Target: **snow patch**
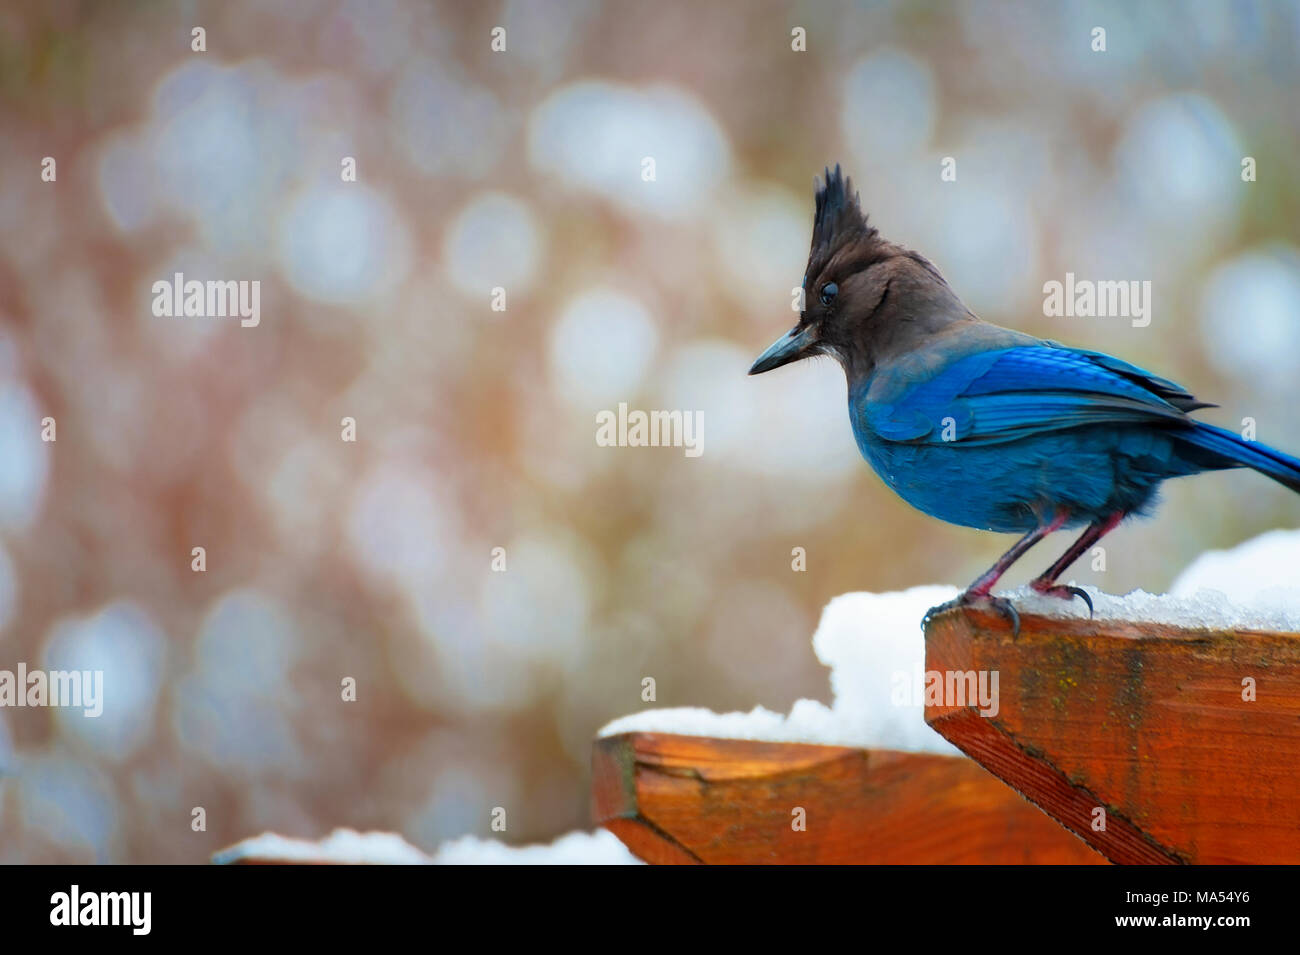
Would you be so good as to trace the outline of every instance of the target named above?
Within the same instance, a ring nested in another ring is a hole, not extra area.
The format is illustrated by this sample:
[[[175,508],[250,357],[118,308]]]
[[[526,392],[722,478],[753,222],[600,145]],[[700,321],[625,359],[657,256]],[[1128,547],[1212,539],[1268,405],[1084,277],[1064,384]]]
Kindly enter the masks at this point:
[[[749,712],[715,713],[698,707],[648,710],[614,720],[600,730],[601,737],[630,732],[657,732],[722,738],[843,745],[922,752],[955,753],[959,751],[925,724],[919,685],[924,666],[924,643],[920,623],[927,610],[956,596],[959,590],[949,586],[920,586],[904,591],[879,594],[860,592],[834,597],[824,609],[812,643],[818,660],[831,669],[830,681],[835,700],[830,707],[815,700],[797,700],[788,715],[757,707]]]
[[[415,865],[426,864],[451,865],[489,865],[512,864],[545,865],[596,865],[641,864],[615,835],[604,829],[592,833],[577,831],[563,835],[552,843],[515,847],[494,840],[468,836],[445,843],[431,856],[411,845],[397,834],[380,832],[361,833],[350,829],[338,829],[320,841],[294,839],[268,833],[245,840],[214,855],[213,863],[228,864],[242,861],[353,864]]]
[[[1282,629],[1295,630],[1296,609],[1300,602],[1300,529],[1270,531],[1229,550],[1209,551],[1198,557],[1174,582],[1170,591],[1176,596],[1190,596],[1199,591],[1218,594],[1257,613],[1278,613],[1279,619],[1292,621]]]
[[[927,610],[955,597],[956,587],[924,586],[893,593],[848,593],[829,601],[812,640],[817,658],[831,669],[832,706],[806,699],[797,701],[788,715],[757,707],[749,712],[715,713],[698,707],[647,710],[616,719],[600,729],[600,737],[632,732],[654,732],[748,740],[833,744],[923,752],[953,753],[958,751],[925,724],[918,685],[924,666],[924,642],[919,625]],[[1087,586],[1098,619],[1169,625],[1189,629],[1228,629],[1300,632],[1300,529],[1268,532],[1233,549],[1206,553],[1193,562],[1175,582],[1168,596],[1138,590],[1118,597]],[[1061,618],[1087,618],[1088,609],[1082,600],[1067,601],[1034,593],[1027,586],[1006,594],[1021,613]]]
[[[468,836],[442,845],[432,860],[436,864],[465,865],[619,865],[642,864],[612,832],[601,829],[594,832],[574,831],[560,837],[551,843],[516,847],[508,846],[498,841]]]
[[[1253,599],[1236,602],[1218,590],[1187,586],[1180,592],[1176,583],[1174,594],[1152,594],[1139,589],[1122,596],[1107,594],[1091,586],[1082,587],[1093,600],[1095,619],[1166,625],[1193,630],[1211,629],[1300,631],[1300,591],[1295,588],[1260,591]],[[1058,618],[1088,618],[1088,609],[1082,600],[1065,601],[1058,598],[1043,596],[1023,587],[1006,595],[1021,613]]]
[[[228,864],[243,861],[260,861],[349,864],[424,864],[430,862],[430,857],[394,833],[376,832],[362,833],[341,827],[320,841],[293,839],[268,832],[242,841],[213,855],[213,863]]]

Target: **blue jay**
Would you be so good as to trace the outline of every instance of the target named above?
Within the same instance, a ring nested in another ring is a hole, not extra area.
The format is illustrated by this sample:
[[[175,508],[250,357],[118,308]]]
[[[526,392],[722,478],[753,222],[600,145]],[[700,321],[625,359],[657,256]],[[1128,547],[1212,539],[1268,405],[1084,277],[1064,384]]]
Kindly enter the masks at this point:
[[[1300,459],[1192,418],[1189,413],[1205,406],[1182,387],[1117,358],[1048,341],[981,321],[966,307],[928,259],[882,238],[863,213],[859,198],[838,165],[817,188],[811,249],[803,284],[805,302],[798,324],[758,357],[749,372],[755,375],[819,353],[835,358],[846,371],[850,420],[860,452],[885,483],[915,508],[949,523],[1023,535],[994,565],[971,584],[955,603],[990,601],[1019,628],[1015,609],[991,590],[1003,573],[1045,535],[1062,528],[1084,527],[1079,539],[1030,585],[1038,593],[1092,602],[1085,591],[1056,581],[1071,564],[1125,518],[1150,509],[1162,480],[1213,470],[1249,467],[1300,493]]]

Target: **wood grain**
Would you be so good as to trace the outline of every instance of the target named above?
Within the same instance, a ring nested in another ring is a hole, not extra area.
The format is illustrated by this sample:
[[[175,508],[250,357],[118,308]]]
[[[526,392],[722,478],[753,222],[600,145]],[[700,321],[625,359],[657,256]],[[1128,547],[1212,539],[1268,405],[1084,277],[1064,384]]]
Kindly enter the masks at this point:
[[[926,708],[927,722],[966,753],[1117,863],[1300,863],[1300,635],[1270,632],[1195,630],[1159,625],[1023,616],[1018,640],[1000,615],[981,608],[959,608],[932,617],[926,625],[927,672],[998,672],[999,694],[997,715],[983,717],[970,701],[947,699]],[[1254,682],[1256,700],[1243,700],[1243,680]],[[1098,807],[1105,811],[1105,831],[1093,828]]]
[[[790,743],[775,743],[642,733],[596,739],[593,751],[593,809],[596,821],[618,835],[639,858],[655,863],[1102,863],[1104,859],[970,760],[960,757]],[[805,810],[806,832],[792,827],[796,806]]]

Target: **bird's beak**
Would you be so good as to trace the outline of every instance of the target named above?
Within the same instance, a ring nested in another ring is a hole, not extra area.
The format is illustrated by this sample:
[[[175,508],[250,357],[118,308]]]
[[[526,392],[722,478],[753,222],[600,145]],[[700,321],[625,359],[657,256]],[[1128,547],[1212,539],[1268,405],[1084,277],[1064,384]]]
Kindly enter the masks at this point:
[[[749,375],[759,374],[798,360],[807,356],[816,341],[811,332],[811,326],[801,329],[797,327],[775,342],[759,356],[749,371]]]

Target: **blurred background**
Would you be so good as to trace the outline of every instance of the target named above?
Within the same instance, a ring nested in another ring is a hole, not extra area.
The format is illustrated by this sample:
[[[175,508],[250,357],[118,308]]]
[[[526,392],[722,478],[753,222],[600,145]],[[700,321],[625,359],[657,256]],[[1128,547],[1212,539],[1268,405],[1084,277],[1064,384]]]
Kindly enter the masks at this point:
[[[929,255],[975,312],[996,323],[1123,356],[1223,405],[1202,415],[1229,428],[1254,417],[1260,439],[1300,452],[1300,108],[1300,6],[1294,3],[551,2],[5,2],[0,3],[0,667],[103,669],[106,710],[0,709],[0,862],[200,862],[218,847],[264,830],[315,838],[340,825],[398,831],[421,848],[489,828],[493,807],[507,809],[507,842],[539,841],[587,824],[589,741],[603,722],[652,704],[777,709],[830,691],[808,645],[822,605],[841,592],[969,582],[1009,545],[1009,538],[938,524],[895,499],[856,455],[841,371],[825,360],[746,379],[751,359],[792,324],[811,231],[813,174],[840,160],[884,235]],[[1116,592],[1162,589],[1198,553],[1298,522],[1296,497],[1252,473],[1226,473],[1168,485],[1162,511],[1109,537],[1104,573],[1082,562],[1067,576]],[[151,285],[180,271],[188,278],[261,281],[261,322],[153,316]],[[702,412],[704,451],[597,446],[594,416],[616,406]],[[1152,281],[1152,320],[1044,317],[1043,283],[1079,279]],[[1020,584],[1066,547],[1061,534],[1007,579]],[[356,158],[357,182],[341,181],[342,157]],[[342,417],[356,418],[357,441],[341,441]],[[43,417],[57,420],[57,441],[41,441]],[[1245,156],[1256,159],[1258,181],[1241,181]],[[191,570],[193,547],[206,548],[206,572]],[[946,156],[956,158],[956,182],[939,179]],[[656,703],[642,702],[643,678],[656,679]],[[191,51],[193,27],[206,30],[206,52]],[[45,156],[57,159],[57,180],[40,179]],[[207,831],[191,831],[193,808],[205,808]]]

